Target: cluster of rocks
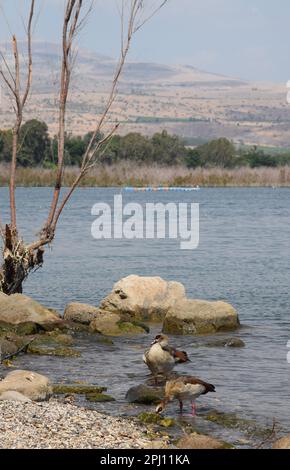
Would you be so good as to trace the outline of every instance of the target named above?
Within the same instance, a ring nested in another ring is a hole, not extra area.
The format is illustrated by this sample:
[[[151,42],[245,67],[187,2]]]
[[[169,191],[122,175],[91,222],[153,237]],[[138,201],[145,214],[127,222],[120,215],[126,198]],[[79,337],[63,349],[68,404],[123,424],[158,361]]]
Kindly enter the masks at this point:
[[[168,282],[158,277],[143,277],[132,275],[122,279],[115,284],[110,294],[103,299],[98,307],[76,302],[67,305],[63,315],[54,310],[49,309],[27,296],[20,294],[15,294],[10,296],[0,293],[0,361],[4,361],[23,351],[31,354],[76,357],[81,354],[74,346],[75,337],[78,332],[85,332],[94,335],[95,341],[112,344],[112,337],[117,336],[145,334],[149,332],[149,324],[153,322],[162,324],[163,333],[186,335],[206,334],[238,329],[240,323],[237,312],[230,304],[221,301],[213,302],[186,298],[185,287],[180,283],[172,281]]]
[[[64,318],[69,321],[90,325],[91,330],[102,334],[117,335],[129,333],[137,334],[147,332],[146,326],[141,322],[158,322],[163,323],[163,332],[171,334],[191,335],[213,333],[237,329],[240,325],[237,312],[231,305],[223,301],[211,302],[201,300],[187,299],[184,286],[180,283],[172,281],[168,282],[159,277],[143,277],[132,275],[118,281],[114,286],[111,293],[103,299],[98,308],[76,303],[68,305],[65,311]]]
[[[187,299],[183,284],[176,282],[168,282],[158,277],[143,277],[132,275],[118,281],[108,296],[104,298],[98,307],[80,303],[71,303],[66,306],[63,317],[57,312],[47,308],[25,295],[17,294],[9,296],[0,293],[0,344],[2,356],[6,354],[12,354],[26,345],[19,340],[19,336],[26,336],[55,331],[85,331],[105,336],[134,335],[147,333],[149,329],[146,323],[151,322],[163,323],[163,333],[190,335],[202,334],[233,330],[239,327],[239,320],[237,312],[231,305],[223,301],[211,302],[201,300]],[[63,341],[68,345],[71,341],[68,337],[56,338],[49,337],[49,343]],[[41,345],[39,341],[30,347],[31,352],[41,352]],[[49,354],[49,344],[46,349]],[[61,349],[57,352],[61,356]]]

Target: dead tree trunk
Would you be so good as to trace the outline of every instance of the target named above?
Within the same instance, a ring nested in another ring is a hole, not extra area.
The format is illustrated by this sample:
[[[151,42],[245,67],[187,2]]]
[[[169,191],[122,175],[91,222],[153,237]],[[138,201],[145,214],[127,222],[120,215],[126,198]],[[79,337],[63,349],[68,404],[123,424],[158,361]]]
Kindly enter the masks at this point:
[[[82,16],[83,0],[66,0],[66,6],[63,24],[62,43],[62,59],[59,102],[58,133],[58,151],[57,174],[49,214],[37,241],[27,246],[18,233],[16,213],[15,186],[19,135],[23,117],[23,111],[30,91],[32,78],[32,24],[35,0],[31,0],[30,11],[27,28],[28,58],[26,86],[23,96],[21,97],[19,54],[15,35],[12,41],[15,71],[11,70],[4,56],[0,53],[6,69],[5,73],[0,67],[0,75],[13,100],[13,107],[16,117],[13,132],[13,144],[10,175],[10,209],[11,217],[10,224],[2,225],[0,220],[0,231],[3,241],[3,264],[0,270],[0,290],[8,295],[22,292],[22,286],[29,273],[42,265],[45,246],[50,244],[53,240],[58,222],[65,206],[83,178],[96,164],[101,157],[106,145],[119,126],[119,123],[106,133],[102,139],[95,143],[96,136],[102,132],[106,119],[117,96],[117,87],[130,47],[133,35],[165,5],[168,0],[163,0],[146,15],[143,0],[133,0],[129,3],[125,0],[121,0],[120,16],[121,20],[121,48],[120,55],[105,108],[97,123],[91,139],[83,156],[80,171],[72,185],[61,200],[60,195],[63,180],[64,162],[65,128],[66,108],[71,78],[71,74],[75,58],[73,50],[74,41],[92,8],[92,4]]]

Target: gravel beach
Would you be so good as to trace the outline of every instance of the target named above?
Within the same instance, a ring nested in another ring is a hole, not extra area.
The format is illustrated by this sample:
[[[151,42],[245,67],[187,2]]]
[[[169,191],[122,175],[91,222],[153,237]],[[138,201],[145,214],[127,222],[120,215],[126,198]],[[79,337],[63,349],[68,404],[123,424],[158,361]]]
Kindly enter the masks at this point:
[[[74,449],[88,449],[99,448],[108,449],[117,448],[121,449],[136,448],[145,448],[150,446],[150,440],[145,437],[146,430],[142,426],[127,419],[108,416],[95,411],[83,408],[67,403],[62,403],[52,398],[49,402],[35,403],[24,403],[4,401],[0,402],[0,449],[57,449],[61,448]]]

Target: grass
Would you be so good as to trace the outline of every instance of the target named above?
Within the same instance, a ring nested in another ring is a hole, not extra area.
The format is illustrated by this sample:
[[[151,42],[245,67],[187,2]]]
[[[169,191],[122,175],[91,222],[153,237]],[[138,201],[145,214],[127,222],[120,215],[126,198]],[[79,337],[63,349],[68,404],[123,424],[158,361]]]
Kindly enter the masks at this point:
[[[273,168],[252,168],[244,167],[231,169],[215,168],[199,168],[191,170],[183,166],[176,166],[140,165],[136,163],[128,162],[121,162],[110,166],[106,165],[101,165],[91,171],[83,180],[81,185],[87,187],[150,186],[194,186],[198,185],[202,187],[290,187],[290,166]],[[54,186],[56,170],[38,168],[18,168],[17,172],[16,181],[17,185],[27,187],[37,187]],[[78,173],[78,168],[74,167],[66,167],[64,174],[64,186],[70,186]],[[9,166],[0,165],[0,186],[7,186],[9,182]]]

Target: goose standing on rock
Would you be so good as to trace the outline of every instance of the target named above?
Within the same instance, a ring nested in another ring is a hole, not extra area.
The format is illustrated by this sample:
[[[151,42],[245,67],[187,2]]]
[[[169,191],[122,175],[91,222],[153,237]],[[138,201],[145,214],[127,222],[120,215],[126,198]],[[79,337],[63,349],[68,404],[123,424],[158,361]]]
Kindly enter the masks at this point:
[[[190,362],[190,361],[186,352],[178,350],[169,346],[169,339],[166,335],[160,334],[156,336],[149,349],[144,352],[143,359],[144,363],[147,365],[154,377],[155,385],[157,385],[157,378],[158,374],[168,377],[170,373],[173,369],[176,364]]]
[[[181,415],[183,411],[183,404],[184,400],[190,400],[192,407],[192,416],[195,416],[196,414],[195,400],[201,395],[206,394],[210,392],[215,392],[215,386],[206,382],[195,377],[189,376],[183,376],[176,379],[167,381],[165,388],[165,398],[161,402],[156,408],[156,412],[159,414],[163,411],[168,403],[176,398],[179,402],[180,407],[180,411]]]

